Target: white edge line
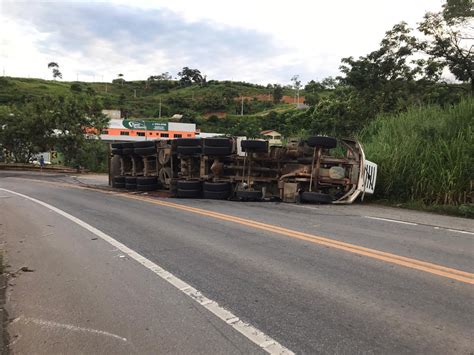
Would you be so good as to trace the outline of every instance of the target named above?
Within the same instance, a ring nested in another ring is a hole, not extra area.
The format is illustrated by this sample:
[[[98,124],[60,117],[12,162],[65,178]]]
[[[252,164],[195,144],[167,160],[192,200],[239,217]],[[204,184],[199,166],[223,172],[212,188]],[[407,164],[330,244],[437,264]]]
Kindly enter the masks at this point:
[[[464,230],[448,229],[448,231],[460,233],[472,235],[474,235],[474,233],[472,232],[464,231]]]
[[[41,205],[72,221],[112,245],[168,282],[180,291],[190,297],[209,311],[229,325],[244,336],[270,354],[293,354],[293,352],[280,344],[278,342],[251,325],[240,320],[236,315],[222,307],[216,302],[206,297],[199,291],[153,262],[101,231],[76,217],[73,216],[62,210],[42,201],[20,193],[6,189],[0,187],[0,190],[22,197]]]
[[[371,219],[384,221],[396,223],[409,225],[413,225],[417,226],[418,224],[416,223],[408,222],[397,220],[383,218],[370,216],[363,216],[366,218]]]

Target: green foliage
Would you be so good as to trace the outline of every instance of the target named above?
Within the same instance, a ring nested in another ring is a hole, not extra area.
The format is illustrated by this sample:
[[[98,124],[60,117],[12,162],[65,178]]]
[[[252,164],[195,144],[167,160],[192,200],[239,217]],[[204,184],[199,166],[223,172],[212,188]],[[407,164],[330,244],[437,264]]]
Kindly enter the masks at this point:
[[[276,104],[280,102],[283,97],[283,90],[282,86],[277,84],[278,85],[274,85],[272,94],[273,98],[273,102]]]
[[[206,81],[205,80],[201,73],[198,69],[192,69],[188,67],[183,67],[182,71],[177,74],[180,78],[179,83],[183,86],[189,86],[193,84],[193,83],[202,84]]]
[[[89,127],[95,127],[99,130],[105,126],[108,120],[101,112],[102,106],[99,100],[87,96],[77,97],[65,96],[67,97],[45,97],[33,100],[21,106],[4,106],[0,111],[0,145],[8,152],[7,156],[14,161],[26,163],[33,154],[54,148],[63,152],[67,163],[74,164],[79,150],[85,141],[84,128]]]
[[[451,3],[460,5],[458,6],[445,7],[445,13],[441,12],[437,13],[427,13],[418,28],[427,38],[423,43],[423,50],[430,56],[429,60],[432,66],[436,65],[441,69],[447,65],[450,71],[458,80],[471,83],[471,94],[474,94],[474,54],[473,50],[474,40],[474,33],[472,25],[468,23],[466,9],[463,10],[464,1],[451,1]],[[471,12],[470,16],[472,17],[472,2],[471,5]],[[454,16],[460,12],[460,16]]]
[[[404,113],[396,115],[382,115],[370,124],[363,130],[361,137],[367,157],[379,165],[378,179],[376,192],[379,197],[386,198],[395,198],[399,201],[421,201],[426,204],[458,205],[472,203],[472,179],[474,175],[474,98],[469,98],[452,107],[443,108],[432,106],[421,108],[413,108]]]
[[[474,17],[474,3],[470,0],[447,0],[446,4],[443,7],[443,17],[448,21],[455,19],[466,19]]]
[[[108,145],[102,141],[93,139],[89,139],[84,141],[79,147],[75,155],[68,161],[69,165],[76,167],[81,167],[87,170],[97,172],[107,172],[108,167],[107,163],[109,151],[108,149]]]

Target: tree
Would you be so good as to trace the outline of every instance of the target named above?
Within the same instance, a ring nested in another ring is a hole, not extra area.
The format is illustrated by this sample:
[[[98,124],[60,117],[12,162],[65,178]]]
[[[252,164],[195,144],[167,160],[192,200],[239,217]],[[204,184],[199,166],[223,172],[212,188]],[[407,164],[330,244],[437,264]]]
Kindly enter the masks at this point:
[[[29,102],[25,105],[0,109],[0,144],[16,162],[27,162],[33,154],[54,148],[63,152],[68,163],[74,164],[77,153],[81,148],[86,140],[84,132],[86,128],[94,128],[99,131],[108,123],[108,119],[101,112],[102,107],[98,99],[83,97],[78,98],[72,97],[42,97]]]
[[[74,93],[81,93],[82,91],[82,86],[78,83],[77,82],[72,84],[71,83],[70,90]]]
[[[468,19],[474,17],[474,8],[472,0],[448,0],[444,6],[443,4],[443,9],[442,13],[445,20],[449,21],[452,19]]]
[[[51,69],[52,71],[53,79],[59,78],[62,79],[62,74],[59,70],[59,65],[55,62],[50,62],[48,65],[48,69]]]
[[[320,91],[324,90],[324,88],[322,84],[313,80],[311,80],[306,84],[304,88],[305,94],[306,95],[309,93],[316,93]]]
[[[126,97],[124,93],[121,93],[119,97],[117,102],[119,107],[121,111],[121,115],[124,117],[127,117],[129,112],[127,111],[129,111],[127,107]]]
[[[423,43],[423,50],[430,56],[428,60],[431,65],[439,70],[447,66],[455,78],[463,82],[470,82],[471,88],[471,94],[474,94],[474,30],[467,19],[472,18],[472,8],[466,7],[465,1],[458,0],[456,1],[449,1],[442,12],[434,13],[427,13],[418,28],[427,38]]]
[[[299,105],[299,91],[301,87],[301,80],[299,79],[299,75],[294,75],[291,79],[291,80],[293,83],[293,87],[295,91],[295,97],[297,97],[297,102]]]
[[[182,71],[181,71],[177,74],[180,78],[180,84],[183,86],[188,86],[192,84],[193,83],[197,83],[199,84],[204,82],[204,79],[201,73],[198,69],[192,69],[188,67],[183,67]]]
[[[123,84],[125,81],[123,77],[124,77],[124,74],[120,73],[116,76],[118,76],[118,79],[117,79],[121,84],[123,87]]]
[[[277,84],[276,83],[273,87],[273,93],[272,91],[273,101],[276,105],[277,104],[280,102],[283,97],[283,88],[281,85]]]

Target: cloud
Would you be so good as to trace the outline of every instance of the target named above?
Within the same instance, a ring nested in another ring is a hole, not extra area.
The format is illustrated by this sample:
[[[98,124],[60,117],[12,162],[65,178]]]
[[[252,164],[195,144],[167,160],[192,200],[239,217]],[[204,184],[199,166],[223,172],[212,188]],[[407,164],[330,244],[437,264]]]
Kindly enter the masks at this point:
[[[5,2],[2,8],[4,17],[24,29],[31,28],[32,32],[30,39],[31,46],[44,56],[58,61],[64,72],[75,78],[75,72],[81,76],[102,75],[112,77],[122,71],[128,79],[143,79],[150,75],[168,71],[175,74],[184,66],[198,68],[211,79],[224,79],[245,80],[261,82],[280,81],[289,67],[298,63],[288,63],[285,57],[286,50],[276,45],[270,35],[247,29],[216,24],[208,21],[192,22],[187,21],[174,12],[167,9],[145,9],[101,3],[29,3]]]

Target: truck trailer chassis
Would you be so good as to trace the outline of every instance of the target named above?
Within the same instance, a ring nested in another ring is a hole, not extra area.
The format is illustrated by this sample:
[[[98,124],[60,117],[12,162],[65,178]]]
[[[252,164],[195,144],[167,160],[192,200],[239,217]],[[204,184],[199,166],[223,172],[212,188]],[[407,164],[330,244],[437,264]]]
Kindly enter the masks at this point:
[[[176,197],[247,200],[277,199],[286,202],[303,202],[348,204],[353,202],[360,196],[374,193],[377,170],[377,165],[365,159],[362,147],[357,141],[349,139],[338,139],[322,136],[314,136],[305,140],[291,141],[282,146],[268,146],[268,142],[263,140],[249,140],[238,137],[192,138],[119,143],[111,143],[109,169],[110,183],[113,187],[143,191],[166,190]]]

